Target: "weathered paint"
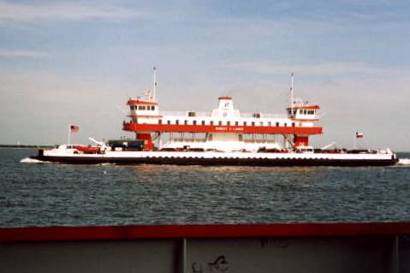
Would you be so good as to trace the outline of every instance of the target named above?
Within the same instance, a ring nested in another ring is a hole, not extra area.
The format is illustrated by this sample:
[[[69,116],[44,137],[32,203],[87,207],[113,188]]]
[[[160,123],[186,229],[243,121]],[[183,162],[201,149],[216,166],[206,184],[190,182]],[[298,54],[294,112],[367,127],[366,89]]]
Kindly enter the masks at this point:
[[[191,225],[72,227],[6,228],[0,229],[0,266],[3,272],[164,272],[216,273],[221,272],[335,272],[410,272],[410,244],[408,237],[410,230],[410,223],[363,223],[359,224],[339,223],[335,224],[322,223],[318,224],[277,224],[255,225]]]

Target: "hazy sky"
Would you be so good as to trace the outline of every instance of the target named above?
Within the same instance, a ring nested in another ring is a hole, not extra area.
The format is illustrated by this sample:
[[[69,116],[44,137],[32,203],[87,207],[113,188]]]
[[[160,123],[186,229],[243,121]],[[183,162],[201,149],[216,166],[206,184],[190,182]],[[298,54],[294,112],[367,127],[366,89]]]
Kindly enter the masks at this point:
[[[365,132],[364,144],[374,147],[388,147],[402,151],[410,151],[410,2],[397,0],[338,0],[212,1],[114,1],[0,1],[0,143],[54,144],[66,142],[68,123],[79,125],[81,132],[72,137],[75,142],[87,142],[88,136],[107,139],[131,134],[121,131],[127,97],[140,95],[152,85],[152,66],[158,67],[158,96],[162,110],[189,110],[208,111],[216,106],[216,98],[221,95],[232,95],[237,108],[245,112],[259,111],[264,112],[283,113],[287,103],[289,74],[295,72],[295,91],[298,96],[320,104],[323,117],[321,123],[325,127],[324,136],[311,138],[316,145],[324,145],[332,141],[348,147],[352,145],[354,131]]]

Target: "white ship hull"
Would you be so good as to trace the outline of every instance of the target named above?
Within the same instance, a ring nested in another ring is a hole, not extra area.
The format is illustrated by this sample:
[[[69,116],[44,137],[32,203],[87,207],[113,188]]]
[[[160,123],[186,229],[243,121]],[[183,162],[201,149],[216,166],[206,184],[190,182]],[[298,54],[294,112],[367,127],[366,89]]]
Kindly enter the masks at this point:
[[[107,151],[103,153],[89,154],[79,154],[73,153],[72,149],[54,149],[50,150],[40,150],[39,155],[32,158],[44,161],[75,164],[98,164],[102,163],[125,164],[164,164],[187,165],[237,165],[260,166],[377,166],[394,165],[398,160],[397,155],[389,151],[368,153],[298,153],[294,152],[280,153],[248,152],[195,152],[183,151],[179,152],[149,151]]]

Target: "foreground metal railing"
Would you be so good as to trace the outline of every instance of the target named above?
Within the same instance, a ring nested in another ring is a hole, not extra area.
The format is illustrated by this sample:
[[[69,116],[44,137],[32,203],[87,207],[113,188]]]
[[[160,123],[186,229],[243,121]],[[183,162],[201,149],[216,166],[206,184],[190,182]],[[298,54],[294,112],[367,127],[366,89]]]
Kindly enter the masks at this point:
[[[0,229],[0,264],[1,272],[190,272],[194,273],[219,272],[396,272],[410,272],[410,223],[313,223],[308,224],[218,225],[163,225],[71,227],[7,228]]]

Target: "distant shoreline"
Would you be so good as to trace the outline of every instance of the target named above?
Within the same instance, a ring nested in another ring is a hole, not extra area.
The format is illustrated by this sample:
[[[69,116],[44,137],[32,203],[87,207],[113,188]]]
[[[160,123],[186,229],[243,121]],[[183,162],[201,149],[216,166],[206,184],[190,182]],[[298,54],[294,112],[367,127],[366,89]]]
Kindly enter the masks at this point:
[[[52,145],[26,145],[8,144],[0,144],[0,148],[34,148],[38,149],[45,148],[52,148],[56,146]]]

